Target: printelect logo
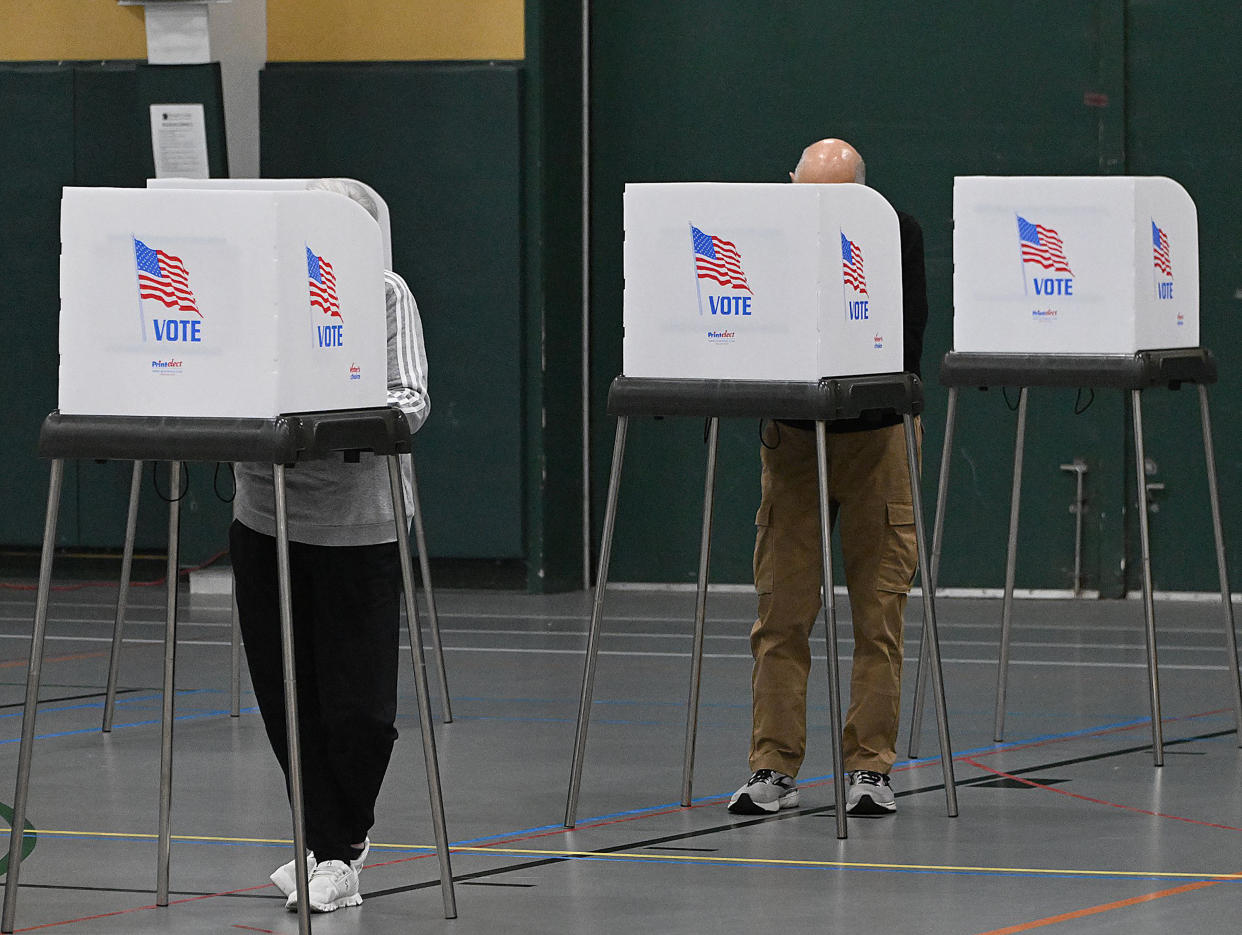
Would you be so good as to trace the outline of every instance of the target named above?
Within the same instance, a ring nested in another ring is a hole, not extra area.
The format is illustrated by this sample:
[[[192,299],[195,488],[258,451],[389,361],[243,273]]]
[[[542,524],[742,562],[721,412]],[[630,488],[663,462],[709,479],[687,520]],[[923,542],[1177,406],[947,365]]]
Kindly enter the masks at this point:
[[[179,373],[183,365],[183,361],[179,360],[171,359],[166,361],[154,360],[151,363],[151,372]]]

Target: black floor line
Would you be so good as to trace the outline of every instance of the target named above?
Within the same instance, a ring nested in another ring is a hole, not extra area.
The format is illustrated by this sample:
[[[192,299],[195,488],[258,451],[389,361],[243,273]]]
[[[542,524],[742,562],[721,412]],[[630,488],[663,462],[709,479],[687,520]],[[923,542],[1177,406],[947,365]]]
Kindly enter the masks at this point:
[[[106,690],[89,693],[49,698],[40,698],[38,702],[39,706],[55,703],[106,697]],[[25,707],[25,700],[7,704],[0,704],[0,710]],[[146,691],[147,689],[128,688],[116,690],[117,695]]]
[[[599,849],[585,853],[607,856],[614,853],[644,848],[651,849],[658,846],[724,832],[729,832],[765,823],[834,814],[834,806],[822,806],[810,809],[792,809],[770,816],[731,822],[727,824]],[[1006,770],[1012,776],[1052,770],[1066,766],[1099,761],[1140,752],[1151,752],[1148,744],[1039,764],[1033,766]],[[469,882],[484,878],[583,858],[575,857],[551,857],[544,859],[517,863],[454,877],[454,883]],[[431,881],[386,889],[365,895],[371,899],[439,886],[439,878]],[[1233,728],[1164,742],[1166,748],[1234,734]],[[940,791],[945,788],[943,783],[911,789],[895,793],[898,798]],[[976,785],[995,780],[994,775],[955,781],[957,787]]]

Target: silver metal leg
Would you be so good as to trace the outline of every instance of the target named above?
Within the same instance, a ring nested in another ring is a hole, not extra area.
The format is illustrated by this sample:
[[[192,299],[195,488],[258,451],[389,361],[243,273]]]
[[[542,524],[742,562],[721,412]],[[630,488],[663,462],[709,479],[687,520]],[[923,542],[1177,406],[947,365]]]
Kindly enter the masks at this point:
[[[26,818],[26,813],[39,691],[46,633],[52,566],[63,476],[63,459],[52,459],[34,620],[32,633],[13,808],[8,856],[8,866],[0,931],[11,934],[14,925]]]
[[[438,617],[431,578],[430,564],[423,525],[421,503],[418,490],[414,460],[411,452],[410,457],[412,504],[412,521],[418,553],[423,590],[427,604],[429,621],[438,680],[441,688],[442,722],[446,724],[453,722],[450,696]]]
[[[416,684],[420,724],[436,846],[440,869],[443,902],[446,920],[456,918],[455,899],[435,739],[432,726],[431,703],[412,572],[407,528],[401,487],[399,455],[388,455],[390,486],[402,575],[407,624]]]
[[[921,643],[928,647],[936,711],[937,723],[948,817],[956,817],[958,813],[952,750],[949,736],[947,707],[939,649],[938,632],[934,602],[934,576],[931,583],[925,580],[926,587],[923,602],[923,630]],[[921,494],[920,473],[913,417],[907,413],[903,418],[919,562],[921,568],[932,568],[928,555]]]
[[[1007,686],[1007,670],[1009,658],[1011,624],[1016,563],[1016,553],[1028,394],[1028,388],[1023,386],[1020,390],[1015,446],[1013,478],[1002,617],[1001,639],[999,652],[994,723],[994,739],[997,743],[1003,740]]]
[[[821,551],[829,688],[829,706],[835,801],[837,838],[847,838],[847,826],[843,761],[837,624],[833,583],[831,547],[831,534],[826,427],[824,421],[816,421],[817,468],[820,515]]]
[[[681,806],[687,807],[691,805],[693,773],[701,679],[705,624],[705,611],[710,560],[710,544],[713,520],[714,488],[717,462],[719,418],[711,417],[709,421],[708,446],[700,556],[690,686],[687,713]]]
[[[170,464],[169,477],[170,500],[169,507],[166,616],[161,721],[160,791],[156,905],[168,906],[171,844],[171,810],[173,734],[175,711],[175,666],[177,595],[181,470],[182,464],[173,460]]]
[[[593,687],[599,646],[603,607],[615,524],[621,470],[624,454],[628,417],[619,415],[615,436],[600,554],[591,620],[589,630],[575,737],[575,741],[564,823],[566,828],[573,828],[575,824],[593,692]]]
[[[123,554],[108,672],[102,728],[102,732],[111,732],[114,717],[123,635],[123,630],[127,607],[128,591],[130,587],[142,473],[144,462],[134,461],[132,467],[131,480]]]
[[[299,934],[310,935],[310,921],[304,806],[297,697],[287,512],[284,464],[273,464],[277,536],[276,551],[279,589],[285,712],[289,767],[289,792],[292,814],[295,873]]]
[[[234,592],[231,599],[230,674],[230,715],[235,718],[240,717],[241,671],[241,635],[236,597]]]
[[[933,530],[931,563],[926,574],[922,575],[923,588],[926,593],[934,594],[937,585],[943,534],[943,523],[949,480],[954,435],[958,387],[949,387],[947,413]],[[921,640],[917,665],[909,744],[909,757],[917,758],[922,727],[926,677],[925,666],[928,660],[929,649],[925,630]]]
[[[1141,553],[1141,562],[1151,717],[1154,765],[1163,766],[1162,720],[1160,700],[1153,589],[1150,553],[1150,535],[1146,488],[1145,455],[1142,422],[1141,390],[1131,390],[1134,432],[1134,440]]]
[[[1204,440],[1206,469],[1213,524],[1219,578],[1222,596],[1227,654],[1229,659],[1230,682],[1233,699],[1237,742],[1242,748],[1242,678],[1239,673],[1237,642],[1226,561],[1226,553],[1218,490],[1218,483],[1206,385],[1198,385],[1202,427]]]

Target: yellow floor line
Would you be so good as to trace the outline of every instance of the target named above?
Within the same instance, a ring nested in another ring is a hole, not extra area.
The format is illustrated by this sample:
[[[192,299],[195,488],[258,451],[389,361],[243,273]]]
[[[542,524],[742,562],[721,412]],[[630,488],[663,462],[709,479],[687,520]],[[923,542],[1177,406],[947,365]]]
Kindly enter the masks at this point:
[[[620,858],[637,861],[703,863],[849,869],[942,872],[998,873],[1040,876],[1119,877],[1213,880],[1242,880],[1242,873],[1148,871],[916,864],[838,861],[805,859],[782,859],[697,855],[652,854],[627,851],[605,852],[517,848],[496,845],[477,847],[453,846],[450,853],[498,856],[530,856],[543,858],[606,859]],[[171,835],[172,839],[181,842],[292,845],[289,839],[278,839],[196,835]],[[94,837],[156,840],[157,834],[39,829],[36,834],[49,837]],[[373,849],[434,853],[434,845],[372,843]]]

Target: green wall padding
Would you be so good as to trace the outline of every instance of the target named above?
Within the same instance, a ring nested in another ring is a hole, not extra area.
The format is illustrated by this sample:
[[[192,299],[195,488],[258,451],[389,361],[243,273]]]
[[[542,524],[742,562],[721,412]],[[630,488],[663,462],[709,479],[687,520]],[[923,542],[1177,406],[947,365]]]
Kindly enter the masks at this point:
[[[269,64],[261,74],[262,175],[270,177],[350,176],[368,182],[384,197],[390,209],[395,270],[406,278],[418,302],[429,356],[431,417],[415,438],[415,455],[430,555],[437,557],[500,558],[523,557],[522,351],[520,67],[513,64]]]
[[[16,349],[12,366],[0,374],[0,388],[6,401],[0,419],[6,437],[4,510],[0,510],[0,545],[27,548],[41,544],[47,498],[48,463],[35,456],[39,427],[57,400],[61,188],[67,185],[141,187],[153,172],[148,108],[155,103],[204,103],[210,174],[227,175],[219,65],[155,66],[133,63],[0,64],[0,113],[5,114],[6,132],[0,135],[0,155],[6,170],[0,176],[0,268],[6,269],[6,288],[0,291],[0,316]],[[123,546],[131,464],[86,462],[67,465],[56,544],[66,548],[118,550]],[[185,503],[180,553],[183,564],[200,563],[225,547],[230,509],[212,490],[213,466],[193,466]],[[140,504],[137,549],[163,549],[167,541],[167,512],[147,476]]]

